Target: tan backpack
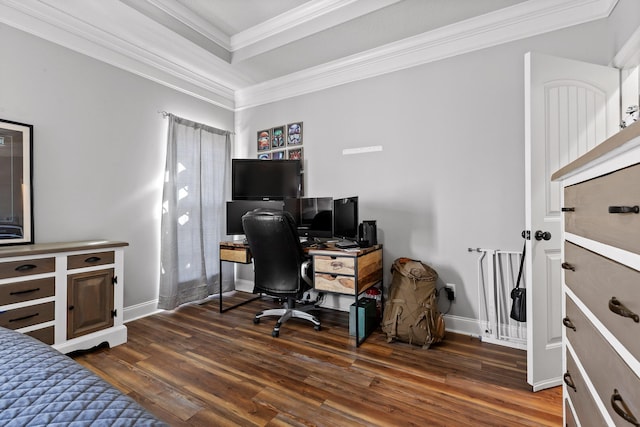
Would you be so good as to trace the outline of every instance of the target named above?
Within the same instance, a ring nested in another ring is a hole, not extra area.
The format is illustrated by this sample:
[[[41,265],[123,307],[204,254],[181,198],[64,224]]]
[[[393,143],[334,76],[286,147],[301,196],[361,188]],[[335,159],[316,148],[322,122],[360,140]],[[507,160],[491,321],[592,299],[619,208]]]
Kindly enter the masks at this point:
[[[433,269],[419,261],[406,258],[397,258],[392,265],[392,280],[389,297],[385,305],[382,325],[382,329],[387,335],[387,342],[397,340],[423,346],[428,349],[431,344],[439,342],[445,337],[445,327],[443,315],[439,311],[437,305],[436,286],[437,274]]]

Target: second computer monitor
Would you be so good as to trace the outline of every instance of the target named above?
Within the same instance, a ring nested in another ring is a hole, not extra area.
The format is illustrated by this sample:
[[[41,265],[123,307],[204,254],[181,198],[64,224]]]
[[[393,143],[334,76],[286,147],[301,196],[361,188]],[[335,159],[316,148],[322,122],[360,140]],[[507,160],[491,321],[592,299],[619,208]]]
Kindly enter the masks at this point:
[[[357,240],[358,236],[358,196],[343,198],[333,200],[333,217],[334,227],[333,234],[334,236],[342,239]]]
[[[322,197],[320,198],[304,198],[298,199],[299,203],[298,207],[299,211],[298,221],[298,231],[300,236],[309,237],[329,238],[333,236],[333,216],[332,212],[333,204],[333,199],[330,197]]]

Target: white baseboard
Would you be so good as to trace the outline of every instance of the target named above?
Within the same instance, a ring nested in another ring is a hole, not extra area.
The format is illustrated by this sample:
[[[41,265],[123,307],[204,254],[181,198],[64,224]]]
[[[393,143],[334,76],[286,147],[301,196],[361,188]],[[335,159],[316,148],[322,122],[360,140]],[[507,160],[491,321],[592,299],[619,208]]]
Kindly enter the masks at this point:
[[[158,302],[157,298],[154,300],[148,301],[137,305],[129,306],[124,308],[124,318],[123,322],[125,323],[144,317],[163,311],[163,310],[157,308]]]

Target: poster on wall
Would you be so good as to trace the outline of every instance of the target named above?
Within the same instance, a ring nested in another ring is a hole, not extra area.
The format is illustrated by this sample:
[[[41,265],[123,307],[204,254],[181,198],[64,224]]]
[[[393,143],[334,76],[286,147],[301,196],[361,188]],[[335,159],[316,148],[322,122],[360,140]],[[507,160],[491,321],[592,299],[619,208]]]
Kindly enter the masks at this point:
[[[31,179],[32,175],[32,165],[33,125],[19,123],[0,119],[0,245],[27,244],[33,243],[33,216]]]
[[[262,151],[266,151],[270,150],[271,146],[271,137],[270,130],[262,130],[257,132],[257,148],[258,152]]]
[[[287,125],[276,126],[269,129],[261,130],[257,132],[257,158],[264,160],[280,160],[284,159],[299,160],[303,161],[303,150],[302,146],[303,140],[303,122],[295,122]]]
[[[304,148],[300,147],[298,148],[288,149],[288,157],[286,158],[293,160],[303,160],[303,149]]]
[[[275,127],[271,129],[271,149],[282,149],[285,145],[285,126],[278,126],[280,127]]]
[[[287,145],[301,145],[303,141],[303,122],[290,123],[292,124],[287,125]]]

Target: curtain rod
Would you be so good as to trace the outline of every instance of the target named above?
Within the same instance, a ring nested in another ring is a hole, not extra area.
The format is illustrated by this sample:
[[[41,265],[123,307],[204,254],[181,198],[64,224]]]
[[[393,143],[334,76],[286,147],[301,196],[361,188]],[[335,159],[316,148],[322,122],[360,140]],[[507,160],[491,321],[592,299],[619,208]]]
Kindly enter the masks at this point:
[[[164,110],[158,110],[157,113],[160,114],[165,118],[170,115],[172,114]],[[229,134],[234,135],[236,135],[236,133],[232,131],[224,130],[224,132],[229,132]]]

